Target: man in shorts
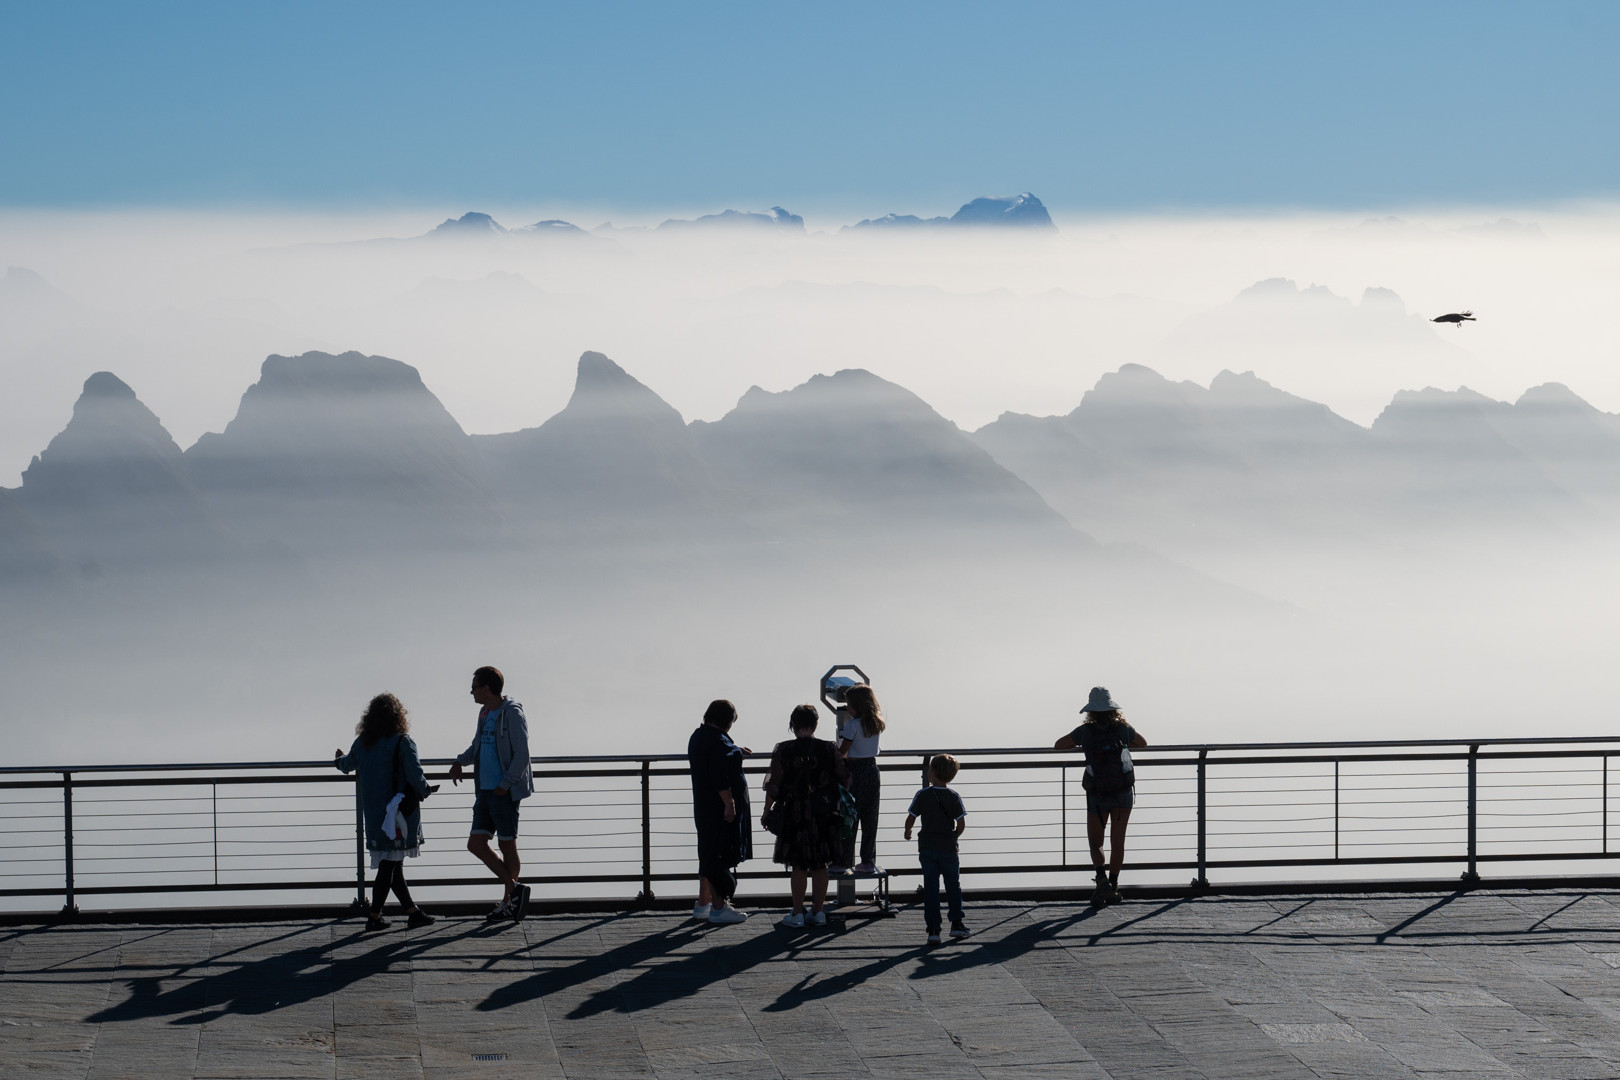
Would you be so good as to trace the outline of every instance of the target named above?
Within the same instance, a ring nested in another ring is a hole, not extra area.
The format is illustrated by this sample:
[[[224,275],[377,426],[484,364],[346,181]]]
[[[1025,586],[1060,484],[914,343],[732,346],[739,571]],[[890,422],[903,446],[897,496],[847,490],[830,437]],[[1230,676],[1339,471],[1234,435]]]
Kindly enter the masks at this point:
[[[505,886],[501,902],[485,918],[492,922],[509,918],[520,922],[526,914],[531,890],[519,880],[521,863],[516,841],[520,801],[533,793],[527,725],[522,706],[503,694],[504,678],[498,669],[486,665],[474,671],[470,694],[480,707],[474,737],[466,751],[458,755],[449,772],[453,782],[460,783],[464,765],[473,764],[476,794],[467,849],[479,858]],[[498,841],[500,855],[491,849],[491,837]]]

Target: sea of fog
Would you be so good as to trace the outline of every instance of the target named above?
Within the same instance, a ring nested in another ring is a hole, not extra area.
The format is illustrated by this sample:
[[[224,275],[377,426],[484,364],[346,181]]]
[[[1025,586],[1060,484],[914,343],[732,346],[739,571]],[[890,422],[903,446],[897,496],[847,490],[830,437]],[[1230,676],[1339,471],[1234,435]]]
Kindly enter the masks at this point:
[[[330,573],[106,578],[45,599],[18,590],[0,597],[0,720],[11,763],[317,759],[346,744],[367,698],[386,689],[403,697],[426,755],[445,756],[466,746],[474,712],[465,690],[473,666],[495,662],[529,711],[539,754],[676,752],[711,697],[739,704],[739,740],[768,747],[829,664],[858,663],[873,676],[892,722],[889,746],[1046,745],[1070,727],[1090,685],[1107,684],[1155,743],[1606,733],[1620,582],[1603,539],[1525,542],[1493,537],[1441,536],[1408,561],[1398,549],[1275,545],[1164,556],[1083,518],[1072,523],[1111,542],[1082,568],[1067,562],[940,561],[839,550],[784,564],[656,548],[399,566],[383,559]],[[1103,375],[1129,361],[1205,385],[1220,369],[1246,370],[1367,424],[1399,389],[1466,386],[1509,400],[1531,385],[1560,380],[1603,409],[1620,409],[1620,329],[1606,315],[1620,272],[1611,207],[1488,208],[1379,215],[1075,219],[1050,238],[840,236],[829,221],[796,238],[599,231],[573,247],[410,241],[457,207],[366,216],[0,212],[0,264],[15,266],[0,293],[0,480],[9,485],[63,425],[87,374],[110,369],[131,385],[183,447],[227,423],[267,353],[357,350],[409,362],[469,433],[537,426],[566,402],[583,349],[608,352],[691,420],[721,417],[751,385],[782,391],[817,373],[859,366],[908,388],[966,431],[1008,412],[1066,414]],[[1467,306],[1480,320],[1459,330],[1424,321]],[[482,207],[515,224],[538,211]]]

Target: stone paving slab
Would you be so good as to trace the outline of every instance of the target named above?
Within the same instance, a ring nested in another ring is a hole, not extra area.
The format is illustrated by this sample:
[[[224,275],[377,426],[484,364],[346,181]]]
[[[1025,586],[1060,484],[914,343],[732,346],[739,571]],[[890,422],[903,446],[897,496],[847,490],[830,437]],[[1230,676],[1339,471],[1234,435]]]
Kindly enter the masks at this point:
[[[358,921],[219,925],[27,926],[0,930],[0,1077],[177,1078],[656,1078],[877,1078],[1045,1080],[1521,1077],[1620,1080],[1620,902],[1611,894],[1563,891],[1449,895],[1228,898],[1129,902],[1099,911],[1073,904],[993,902],[971,907],[972,938],[926,947],[919,910],[823,931],[781,931],[765,911],[741,926],[716,928],[664,913],[535,917],[519,925],[446,918],[427,930],[366,934]]]

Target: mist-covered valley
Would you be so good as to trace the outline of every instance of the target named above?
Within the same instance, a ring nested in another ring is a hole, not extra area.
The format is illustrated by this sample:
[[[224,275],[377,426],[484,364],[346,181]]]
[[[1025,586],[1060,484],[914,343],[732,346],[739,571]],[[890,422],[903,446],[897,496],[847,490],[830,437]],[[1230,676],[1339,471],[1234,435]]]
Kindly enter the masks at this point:
[[[1105,683],[1154,742],[1601,733],[1618,591],[1610,555],[1620,501],[1620,435],[1613,332],[1593,319],[1596,287],[1620,272],[1599,253],[1613,221],[1596,211],[1513,227],[1502,222],[1118,221],[1003,230],[901,224],[844,231],[731,220],[686,228],[493,230],[478,222],[411,240],[365,239],[388,221],[280,223],[85,216],[0,222],[9,274],[0,284],[1,445],[17,474],[0,493],[0,712],[16,762],[316,758],[340,743],[371,693],[399,692],[430,755],[464,746],[467,673],[493,661],[538,722],[541,753],[675,752],[710,697],[739,703],[742,742],[768,747],[829,664],[858,662],[877,682],[899,746],[1044,745],[1069,728],[1089,686]],[[1482,320],[1459,331],[1426,321],[1463,288]],[[1540,307],[1509,304],[1510,285]]]

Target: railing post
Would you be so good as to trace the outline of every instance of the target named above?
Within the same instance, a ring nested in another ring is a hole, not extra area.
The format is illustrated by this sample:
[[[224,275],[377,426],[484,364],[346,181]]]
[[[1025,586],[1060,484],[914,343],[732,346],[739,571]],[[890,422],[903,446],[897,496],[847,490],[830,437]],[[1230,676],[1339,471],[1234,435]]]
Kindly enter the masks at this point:
[[[1207,889],[1209,884],[1207,876],[1206,813],[1206,764],[1208,748],[1200,748],[1197,767],[1197,875],[1191,883],[1194,889],[1199,890]]]
[[[1067,783],[1068,763],[1060,765],[1060,811],[1062,852],[1061,865],[1066,870],[1069,866],[1067,839]]]
[[[366,892],[365,843],[364,810],[358,769],[356,770],[354,787],[355,793],[356,851],[356,897],[354,903],[356,909],[368,908]]]
[[[1460,879],[1465,883],[1471,884],[1479,882],[1480,877],[1477,871],[1477,759],[1479,744],[1470,744],[1468,761],[1467,818],[1467,869]]]
[[[72,791],[72,773],[63,770],[64,875],[65,881],[65,901],[61,914],[70,916],[78,913],[75,894],[74,849]]]
[[[641,827],[642,849],[642,890],[638,899],[641,904],[648,905],[655,899],[652,884],[651,808],[650,795],[650,760],[643,760],[641,764]]]
[[[1340,761],[1335,758],[1334,765],[1334,858],[1337,862],[1340,856]]]
[[[1603,753],[1602,761],[1602,852],[1607,855],[1608,811],[1608,770],[1609,754]]]

